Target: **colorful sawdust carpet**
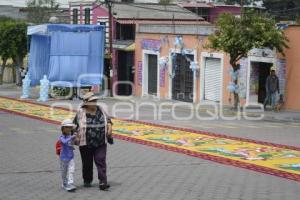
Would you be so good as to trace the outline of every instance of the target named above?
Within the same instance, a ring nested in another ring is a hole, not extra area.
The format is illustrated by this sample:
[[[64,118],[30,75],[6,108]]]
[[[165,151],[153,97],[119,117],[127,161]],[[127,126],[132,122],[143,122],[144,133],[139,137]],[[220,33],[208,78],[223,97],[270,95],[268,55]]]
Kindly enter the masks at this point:
[[[220,163],[248,169],[289,179],[297,181],[300,181],[300,147],[295,147],[257,141],[200,131],[191,130],[153,124],[142,122],[118,119],[113,119],[114,124],[113,129],[114,137],[120,139],[180,153]],[[64,119],[74,117],[74,111],[69,111],[63,108],[52,108],[48,106],[27,101],[23,101],[0,96],[0,110],[9,112],[57,124]]]

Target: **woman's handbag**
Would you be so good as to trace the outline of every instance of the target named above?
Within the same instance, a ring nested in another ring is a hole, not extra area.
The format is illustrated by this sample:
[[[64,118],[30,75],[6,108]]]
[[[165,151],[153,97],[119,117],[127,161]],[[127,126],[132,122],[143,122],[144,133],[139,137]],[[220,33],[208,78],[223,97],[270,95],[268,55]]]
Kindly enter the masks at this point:
[[[107,136],[107,142],[112,145],[113,143],[114,145],[114,140],[112,136]]]

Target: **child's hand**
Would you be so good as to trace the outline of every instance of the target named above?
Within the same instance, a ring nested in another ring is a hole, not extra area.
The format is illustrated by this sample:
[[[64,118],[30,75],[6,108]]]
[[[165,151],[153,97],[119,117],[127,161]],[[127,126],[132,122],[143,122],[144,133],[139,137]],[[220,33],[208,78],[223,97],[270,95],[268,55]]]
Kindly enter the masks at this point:
[[[75,136],[74,139],[74,143],[75,145],[79,145],[80,141],[80,135],[77,133],[77,134],[73,136]]]

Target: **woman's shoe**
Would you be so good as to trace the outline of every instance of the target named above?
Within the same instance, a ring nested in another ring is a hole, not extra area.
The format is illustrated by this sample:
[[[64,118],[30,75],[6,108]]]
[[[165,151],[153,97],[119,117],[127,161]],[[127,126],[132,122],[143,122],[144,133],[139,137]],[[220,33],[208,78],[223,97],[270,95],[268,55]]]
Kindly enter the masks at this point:
[[[110,185],[101,183],[100,185],[99,183],[99,188],[100,190],[107,191],[110,187]]]

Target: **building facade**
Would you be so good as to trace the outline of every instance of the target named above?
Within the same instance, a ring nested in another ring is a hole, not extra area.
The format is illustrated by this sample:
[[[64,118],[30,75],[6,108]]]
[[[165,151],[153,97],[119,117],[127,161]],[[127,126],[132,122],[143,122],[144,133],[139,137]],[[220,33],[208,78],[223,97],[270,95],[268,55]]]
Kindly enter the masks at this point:
[[[202,101],[214,101],[220,103],[227,97],[224,89],[226,84],[229,80],[224,74],[228,66],[228,57],[222,53],[209,51],[204,48],[207,40],[207,36],[213,32],[214,28],[213,26],[205,24],[200,25],[184,24],[169,25],[169,26],[157,24],[139,24],[136,40],[136,46],[135,65],[136,67],[135,80],[136,95],[141,96],[153,95],[159,98],[163,98],[196,103]]]
[[[154,96],[158,98],[178,100],[183,102],[202,103],[206,102],[227,105],[233,104],[233,98],[232,93],[228,89],[232,81],[232,73],[229,61],[229,55],[204,48],[207,41],[207,36],[214,31],[213,26],[205,25],[186,25],[164,26],[157,24],[139,24],[138,31],[136,37],[135,66],[135,91],[137,96]],[[247,58],[243,58],[240,62],[240,69],[238,74],[239,84],[239,94],[241,101],[241,105],[256,105],[263,102],[266,96],[265,83],[268,75],[272,66],[276,68],[276,73],[279,78],[280,92],[284,97],[284,108],[288,110],[300,110],[300,96],[298,92],[300,69],[298,66],[300,62],[300,57],[296,55],[300,50],[300,38],[298,37],[300,33],[300,26],[290,26],[284,31],[289,40],[290,48],[285,50],[285,57],[267,48],[263,49],[254,49],[250,51]]]
[[[109,63],[109,59],[106,59],[107,66],[105,72],[106,76],[112,76],[113,83],[122,82],[134,82],[134,60],[136,29],[139,23],[146,23],[150,24],[153,23],[170,24],[178,22],[183,23],[201,22],[204,20],[195,14],[177,5],[173,4],[166,5],[147,3],[140,4],[134,3],[130,4],[126,3],[114,3],[112,9],[113,18],[112,21],[113,48],[112,57],[112,70],[110,71],[108,67]],[[108,10],[105,5],[96,3],[95,1],[85,1],[83,2],[70,2],[70,22],[73,24],[97,24],[106,26],[106,41],[107,51],[108,53],[109,41],[109,25]],[[127,95],[133,92],[130,85],[123,84],[119,84],[112,88],[117,95]]]

